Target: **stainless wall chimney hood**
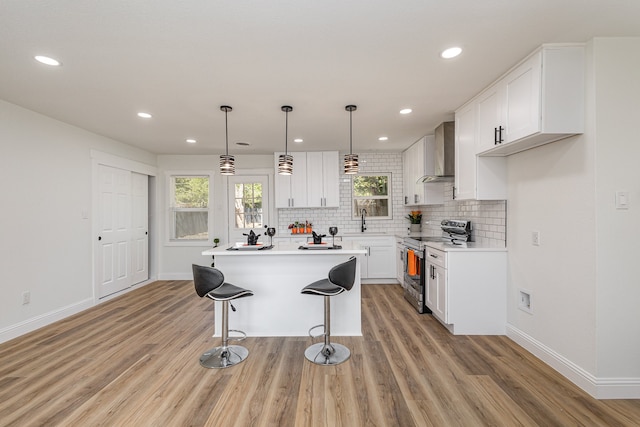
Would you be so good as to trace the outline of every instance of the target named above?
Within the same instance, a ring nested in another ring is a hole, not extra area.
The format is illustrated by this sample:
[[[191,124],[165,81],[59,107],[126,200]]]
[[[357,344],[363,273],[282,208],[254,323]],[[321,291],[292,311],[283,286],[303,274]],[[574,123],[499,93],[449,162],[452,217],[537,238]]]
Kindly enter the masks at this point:
[[[427,175],[418,179],[418,183],[440,182],[453,180],[455,171],[455,122],[444,122],[435,129],[435,145],[431,155],[427,154]]]

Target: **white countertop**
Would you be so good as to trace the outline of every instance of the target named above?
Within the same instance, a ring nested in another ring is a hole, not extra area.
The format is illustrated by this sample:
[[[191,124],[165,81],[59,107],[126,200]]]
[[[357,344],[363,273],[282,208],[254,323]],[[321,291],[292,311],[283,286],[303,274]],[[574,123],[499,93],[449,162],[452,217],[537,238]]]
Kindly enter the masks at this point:
[[[434,249],[449,252],[473,251],[480,252],[507,252],[507,248],[503,246],[502,247],[498,247],[488,244],[484,244],[476,242],[467,242],[466,246],[456,246],[442,242],[423,242],[426,246]]]
[[[299,249],[301,243],[274,242],[272,249],[252,250],[226,250],[235,245],[235,243],[223,245],[216,248],[208,249],[202,252],[202,255],[229,256],[266,256],[289,255],[316,256],[341,254],[354,255],[365,254],[367,251],[356,242],[343,241],[339,243],[343,249],[312,250],[314,249]],[[263,244],[265,242],[258,242]]]

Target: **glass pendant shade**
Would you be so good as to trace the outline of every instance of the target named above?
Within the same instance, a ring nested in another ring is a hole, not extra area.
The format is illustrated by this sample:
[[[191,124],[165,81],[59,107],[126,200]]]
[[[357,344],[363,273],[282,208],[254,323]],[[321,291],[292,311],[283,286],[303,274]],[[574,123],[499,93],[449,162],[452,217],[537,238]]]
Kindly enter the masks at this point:
[[[344,173],[347,174],[357,174],[358,172],[358,155],[356,154],[346,154],[344,157]]]
[[[292,175],[293,171],[293,159],[292,155],[286,154],[279,155],[278,168],[278,174],[283,175]]]
[[[358,161],[358,155],[352,153],[352,112],[357,109],[357,105],[346,105],[345,110],[349,112],[350,122],[350,147],[349,154],[344,155],[344,174],[357,174],[359,170]]]
[[[224,105],[219,108],[225,112],[225,147],[226,149],[225,154],[220,156],[220,171],[221,175],[235,175],[235,159],[233,155],[229,155],[228,150],[228,126],[227,115],[229,111],[232,111],[232,107]]]
[[[220,171],[221,175],[235,175],[235,159],[233,155],[230,155],[220,155]]]
[[[293,156],[288,153],[288,113],[292,111],[293,107],[284,105],[280,109],[285,112],[285,153],[280,155],[279,154],[278,167],[278,175],[293,175]]]

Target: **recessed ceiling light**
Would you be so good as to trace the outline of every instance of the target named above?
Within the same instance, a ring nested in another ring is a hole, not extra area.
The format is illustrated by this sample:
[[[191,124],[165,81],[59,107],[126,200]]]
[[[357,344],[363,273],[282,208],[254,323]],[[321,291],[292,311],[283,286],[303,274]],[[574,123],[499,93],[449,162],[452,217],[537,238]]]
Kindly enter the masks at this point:
[[[462,51],[463,50],[459,47],[452,47],[445,50],[441,53],[441,57],[445,59],[450,59],[455,57],[459,55]]]
[[[194,139],[186,139],[186,142],[191,144],[195,144],[197,141]]]
[[[296,138],[295,140],[294,138],[294,142],[298,143],[302,143],[303,141],[304,140],[300,138]]]
[[[138,117],[148,119],[152,117],[152,115],[148,113],[144,112],[140,112],[136,114]]]
[[[34,57],[38,62],[48,65],[53,66],[59,66],[63,63],[53,58],[45,56],[39,55],[38,55]]]
[[[412,112],[412,109],[408,108],[406,108],[401,110],[400,109],[400,114],[408,114]]]
[[[377,139],[380,141],[387,141],[388,139],[388,137],[386,136],[382,136]]]

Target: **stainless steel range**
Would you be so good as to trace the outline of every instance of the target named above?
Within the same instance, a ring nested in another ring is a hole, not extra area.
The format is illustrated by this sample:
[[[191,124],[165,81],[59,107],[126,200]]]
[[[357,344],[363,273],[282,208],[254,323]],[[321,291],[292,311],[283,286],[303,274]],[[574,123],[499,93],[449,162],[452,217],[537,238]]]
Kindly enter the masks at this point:
[[[471,241],[471,222],[464,220],[442,220],[441,225],[442,236],[438,237],[437,236],[405,237],[403,240],[403,252],[402,254],[404,277],[402,285],[404,289],[404,296],[416,309],[420,313],[431,313],[431,310],[425,305],[426,299],[425,293],[426,283],[425,250],[426,242],[441,242],[446,245],[466,246],[467,242]]]

